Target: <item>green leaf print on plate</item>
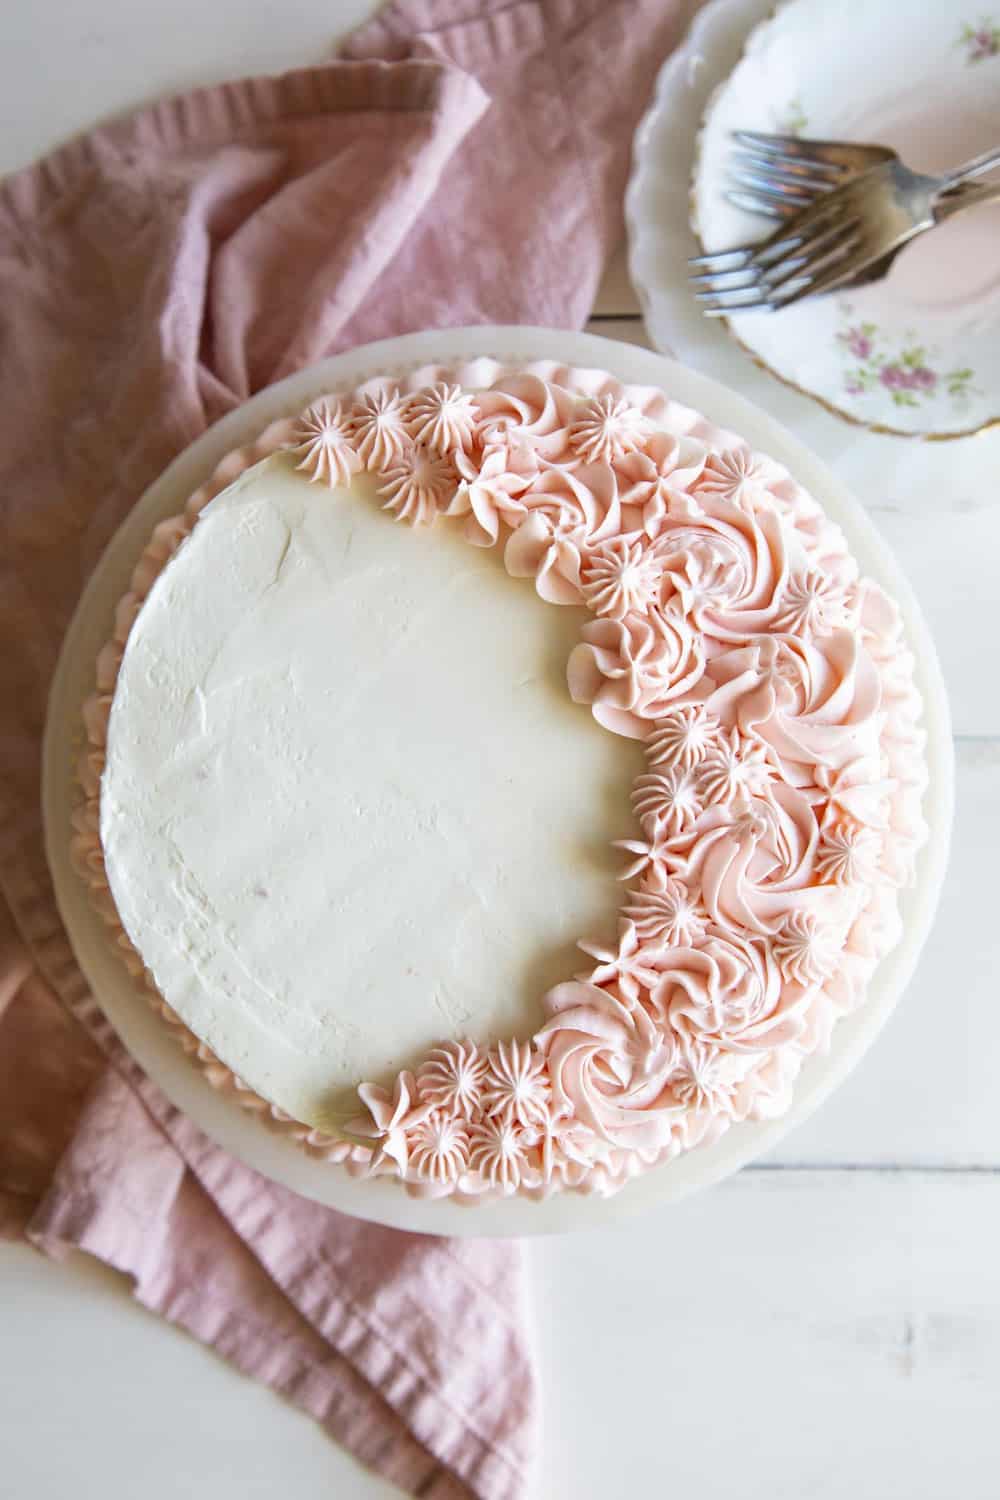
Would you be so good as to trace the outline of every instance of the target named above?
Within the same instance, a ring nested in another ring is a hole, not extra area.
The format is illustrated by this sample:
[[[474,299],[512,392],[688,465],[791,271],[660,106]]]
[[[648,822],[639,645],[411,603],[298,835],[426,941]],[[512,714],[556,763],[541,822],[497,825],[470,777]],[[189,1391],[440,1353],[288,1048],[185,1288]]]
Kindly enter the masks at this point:
[[[865,321],[853,322],[851,304],[843,303],[840,308],[844,325],[836,337],[841,355],[852,361],[844,376],[844,390],[849,397],[859,398],[881,391],[887,392],[896,407],[919,407],[944,397],[959,409],[976,390],[973,384],[974,371],[966,366],[943,371],[935,366],[933,352],[911,331],[905,335],[901,346],[894,351],[875,323]]]

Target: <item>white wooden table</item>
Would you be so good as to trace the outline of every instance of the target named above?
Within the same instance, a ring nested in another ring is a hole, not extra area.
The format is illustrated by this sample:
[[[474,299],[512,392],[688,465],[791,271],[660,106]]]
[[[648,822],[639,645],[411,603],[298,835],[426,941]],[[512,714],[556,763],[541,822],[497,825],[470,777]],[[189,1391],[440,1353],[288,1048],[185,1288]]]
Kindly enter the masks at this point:
[[[958,765],[958,811],[951,871],[941,913],[916,980],[878,1046],[836,1097],[771,1158],[703,1197],[603,1232],[532,1244],[529,1251],[546,1407],[539,1498],[555,1500],[687,1492],[705,1500],[768,1494],[771,1500],[995,1500],[1000,1491],[1000,1087],[1000,931],[993,860],[1000,845],[1000,649],[994,639],[970,644],[962,635],[962,588],[977,588],[980,616],[1000,590],[1000,474],[983,472],[981,492],[957,495],[942,487],[939,510],[912,516],[901,501],[878,513],[935,625],[953,699]],[[172,1500],[179,1495],[375,1500],[398,1492],[368,1475],[300,1414],[134,1304],[122,1278],[81,1258],[59,1267],[20,1247],[0,1246],[0,1494]],[[246,72],[278,70],[327,56],[334,40],[372,8],[371,0],[284,0],[280,7],[229,0],[177,0],[156,8],[126,0],[37,0],[5,10],[0,58],[0,171],[20,165],[82,126],[165,92]],[[646,342],[622,256],[611,266],[594,311],[593,332]],[[941,561],[971,549],[980,561],[968,585],[959,572],[942,593]]]

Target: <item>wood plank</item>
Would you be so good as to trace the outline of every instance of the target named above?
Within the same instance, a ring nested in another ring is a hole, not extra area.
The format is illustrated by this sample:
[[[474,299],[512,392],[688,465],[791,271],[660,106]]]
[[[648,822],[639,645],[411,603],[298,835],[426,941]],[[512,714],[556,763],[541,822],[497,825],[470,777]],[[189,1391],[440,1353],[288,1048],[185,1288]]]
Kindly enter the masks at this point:
[[[167,5],[130,5],[121,0],[36,0],[30,4],[5,6],[0,60],[0,172],[8,172],[36,158],[71,135],[148,102],[198,86],[254,74],[268,74],[317,64],[331,57],[336,43],[378,9],[378,0],[337,0],[333,6],[302,0],[270,12],[281,24],[269,24],[267,8],[256,19],[239,0],[174,0]]]
[[[532,1244],[546,1412],[540,1495],[564,1497],[690,1494],[704,1500],[765,1495],[771,1500],[945,1500],[995,1500],[1000,1343],[996,1264],[1000,1177],[751,1172],[697,1198],[606,1230]]]
[[[929,473],[909,492],[902,478],[894,496],[872,503],[868,508],[905,569],[930,625],[948,688],[954,732],[971,736],[1000,736],[1000,658],[994,614],[1000,585],[1000,489],[986,477],[1000,472],[1000,443],[993,447],[993,458],[984,445],[1000,435],[986,434],[970,442],[982,450],[982,468],[968,488],[959,488],[942,473],[935,502],[921,506],[911,496],[930,493],[934,483]],[[946,467],[942,451],[954,445],[941,443],[930,454],[925,444],[926,466],[940,472]]]
[[[646,348],[650,347],[645,325],[639,315],[624,318],[605,316],[594,317],[587,325],[586,331],[597,336],[635,345]]]
[[[534,1494],[560,1500],[687,1491],[707,1500],[766,1494],[774,1500],[944,1500],[995,1500],[1000,1330],[995,1254],[1000,1175],[795,1171],[751,1172],[681,1205],[656,1209],[603,1231],[535,1242],[529,1247],[544,1404],[541,1468]],[[388,1500],[397,1492],[364,1472],[308,1419],[130,1301],[121,1279],[84,1261],[57,1267],[22,1247],[0,1246],[6,1367],[19,1373],[5,1384],[5,1481],[11,1494],[126,1495],[141,1471],[144,1500],[210,1492],[218,1500],[257,1500],[292,1488],[301,1499]]]
[[[323,1432],[317,1423],[264,1387],[240,1375],[222,1359],[133,1300],[127,1279],[80,1254],[60,1265],[21,1245],[0,1244],[0,1285],[3,1304],[2,1363],[4,1458],[2,1494],[11,1498],[74,1496],[78,1500],[123,1500],[140,1492],[144,1500],[210,1496],[215,1500],[265,1500],[293,1494],[300,1500],[399,1500],[399,1489],[372,1476]]]
[[[595,300],[593,311],[596,315],[615,317],[639,315],[640,307],[628,272],[627,259],[627,246],[623,242],[610,258]]]

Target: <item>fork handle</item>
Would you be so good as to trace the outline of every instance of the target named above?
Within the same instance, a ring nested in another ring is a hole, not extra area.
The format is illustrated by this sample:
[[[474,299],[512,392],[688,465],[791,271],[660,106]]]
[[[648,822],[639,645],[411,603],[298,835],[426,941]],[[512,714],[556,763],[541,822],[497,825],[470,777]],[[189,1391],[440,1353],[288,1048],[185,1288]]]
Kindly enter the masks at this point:
[[[935,221],[940,222],[966,209],[995,201],[1000,201],[1000,182],[987,184],[977,188],[967,188],[936,199],[933,208]]]
[[[938,191],[945,192],[957,185],[977,177],[1000,165],[1000,147],[996,147],[973,158],[940,179]]]

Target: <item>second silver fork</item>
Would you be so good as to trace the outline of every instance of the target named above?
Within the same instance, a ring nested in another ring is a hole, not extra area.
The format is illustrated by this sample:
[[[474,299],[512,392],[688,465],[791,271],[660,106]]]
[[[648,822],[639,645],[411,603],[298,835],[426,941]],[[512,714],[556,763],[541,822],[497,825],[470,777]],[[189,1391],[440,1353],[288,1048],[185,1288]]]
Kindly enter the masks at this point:
[[[764,243],[693,258],[691,265],[696,294],[710,316],[749,310],[776,310],[808,296],[885,274],[898,251],[912,238],[964,208],[1000,197],[1000,183],[974,188],[959,186],[1000,164],[1000,148],[987,152],[940,178],[912,172],[888,148],[859,148],[834,142],[813,142],[741,132],[737,138],[753,160],[753,168],[742,167],[755,182],[742,178],[742,207],[761,207],[786,221]]]
[[[739,148],[732,155],[728,176],[734,187],[726,192],[726,199],[743,210],[774,219],[788,218],[824,194],[862,172],[898,157],[890,148],[879,145],[826,140],[751,131],[734,131],[733,138]]]

